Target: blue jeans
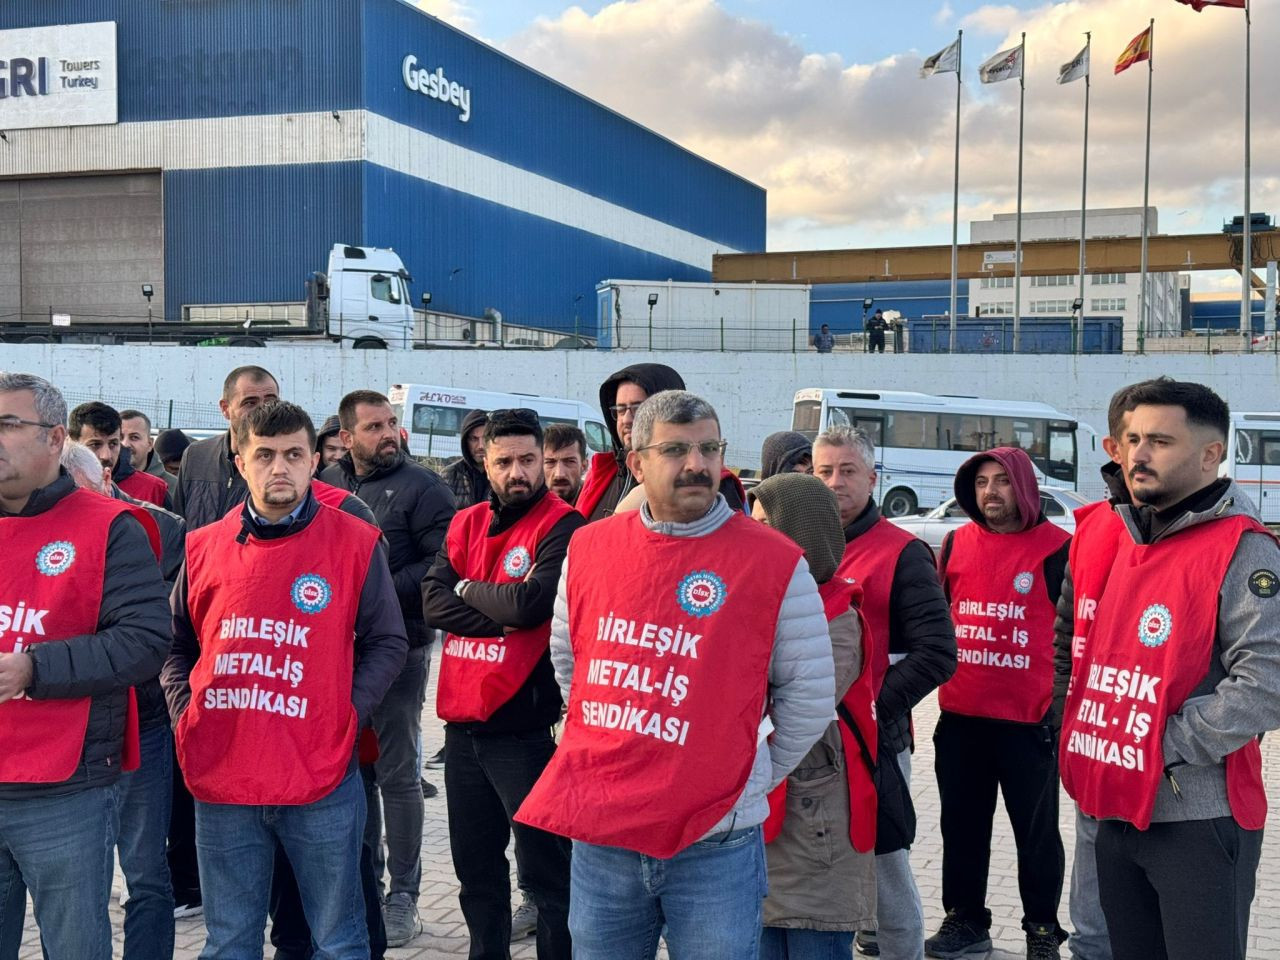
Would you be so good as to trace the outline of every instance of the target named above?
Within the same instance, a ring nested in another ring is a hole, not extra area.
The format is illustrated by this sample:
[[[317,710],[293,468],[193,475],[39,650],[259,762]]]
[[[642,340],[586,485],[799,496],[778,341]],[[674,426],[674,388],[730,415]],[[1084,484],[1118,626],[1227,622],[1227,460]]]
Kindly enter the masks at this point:
[[[140,730],[141,765],[139,769],[123,776],[120,781],[118,797],[119,827],[119,857],[128,892],[125,908],[123,960],[171,960],[174,948],[174,901],[166,852],[166,844],[172,797],[172,734],[166,722]]]
[[[659,859],[623,849],[573,842],[569,922],[575,960],[653,960],[660,936],[663,932],[672,960],[748,960],[758,954],[762,921],[762,902],[768,891],[762,830],[757,825],[694,844],[669,859]]]
[[[360,886],[359,860],[365,819],[365,797],[359,774],[353,771],[328,795],[312,803],[298,806],[262,806],[213,804],[196,801],[196,838],[207,938],[200,960],[241,960],[261,957],[276,843],[284,848],[295,874],[305,914],[315,946],[315,960],[368,960],[369,950],[364,904]]]
[[[847,932],[769,927],[765,927],[762,934],[758,960],[850,960],[853,955],[854,932]]]
[[[64,796],[0,801],[0,907],[7,922],[16,912],[24,881],[31,891],[36,919],[49,960],[112,960],[111,927],[108,912],[118,820],[116,801],[117,786],[91,788]]]

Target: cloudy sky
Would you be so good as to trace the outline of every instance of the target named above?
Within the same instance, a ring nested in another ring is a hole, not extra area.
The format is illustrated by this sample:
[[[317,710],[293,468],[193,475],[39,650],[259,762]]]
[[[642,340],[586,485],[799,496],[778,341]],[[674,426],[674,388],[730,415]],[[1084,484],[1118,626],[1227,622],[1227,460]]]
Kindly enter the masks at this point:
[[[967,239],[967,221],[1015,209],[1019,91],[1016,81],[986,86],[977,83],[977,64],[1027,34],[1025,210],[1079,207],[1084,84],[1056,85],[1057,68],[1080,51],[1086,30],[1093,33],[1089,206],[1136,206],[1141,204],[1146,92],[1145,64],[1115,77],[1112,64],[1130,40],[1156,17],[1152,190],[1162,233],[1213,232],[1243,207],[1243,12],[1211,8],[1199,14],[1173,0],[1070,0],[992,4],[968,0],[597,0],[570,5],[554,0],[420,0],[419,5],[553,77],[767,188],[770,250],[950,242],[956,80],[950,74],[919,80],[920,61],[964,33],[961,153],[961,239]],[[1280,31],[1280,0],[1254,0],[1253,209],[1280,214]],[[1239,276],[1199,277],[1197,288],[1238,289]]]

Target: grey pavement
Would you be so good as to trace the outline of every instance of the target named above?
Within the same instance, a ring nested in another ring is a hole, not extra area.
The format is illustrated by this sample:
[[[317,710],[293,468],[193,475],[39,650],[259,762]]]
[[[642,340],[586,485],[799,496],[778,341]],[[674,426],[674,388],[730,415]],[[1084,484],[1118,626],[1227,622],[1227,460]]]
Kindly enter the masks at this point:
[[[423,873],[419,908],[425,931],[406,947],[388,950],[388,960],[443,960],[466,955],[468,939],[457,901],[457,886],[450,860],[442,771],[427,771],[427,778],[442,789],[436,798],[426,801],[426,821],[423,838]],[[913,761],[913,790],[919,822],[917,843],[912,852],[912,863],[925,905],[926,935],[933,932],[941,920],[941,842],[939,830],[939,798],[932,770],[933,754],[931,736],[937,717],[937,702],[931,696],[915,713],[918,747]],[[1270,736],[1263,741],[1264,779],[1272,798],[1251,920],[1249,956],[1253,960],[1280,960],[1280,788],[1280,736]],[[1016,874],[1016,854],[1008,822],[1002,808],[997,811],[991,863],[988,904],[994,915],[991,935],[995,947],[988,960],[1014,960],[1025,956]],[[195,960],[203,943],[204,929],[199,917],[178,921],[175,959]],[[425,755],[433,755],[443,743],[443,729],[433,713],[436,670],[433,666],[423,724]],[[1063,792],[1060,813],[1061,829],[1069,868],[1074,841],[1074,813],[1070,799]],[[28,910],[28,922],[20,960],[40,960],[37,936]],[[536,955],[531,937],[512,947],[512,960],[534,960]],[[112,913],[117,938],[116,957],[120,957],[120,933],[123,915],[113,896]],[[1065,891],[1059,921],[1069,927]],[[123,889],[123,881],[117,872],[115,893]]]

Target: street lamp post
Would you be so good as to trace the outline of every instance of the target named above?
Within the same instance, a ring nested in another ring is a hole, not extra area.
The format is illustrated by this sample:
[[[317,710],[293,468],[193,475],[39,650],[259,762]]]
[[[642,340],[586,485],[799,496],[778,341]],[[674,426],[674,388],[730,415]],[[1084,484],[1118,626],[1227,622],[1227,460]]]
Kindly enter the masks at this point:
[[[654,308],[658,302],[659,296],[657,293],[650,293],[647,300],[648,306],[648,348],[651,353],[653,349],[653,314]]]
[[[152,344],[153,340],[152,331],[153,316],[152,299],[154,292],[153,284],[142,284],[142,295],[146,298],[148,306],[147,308],[148,312],[147,316],[148,322],[148,344]]]
[[[867,318],[868,312],[874,304],[874,298],[865,297],[862,305],[863,313],[862,318],[863,322],[864,342],[864,352],[869,352],[870,348],[869,338],[867,332]]]

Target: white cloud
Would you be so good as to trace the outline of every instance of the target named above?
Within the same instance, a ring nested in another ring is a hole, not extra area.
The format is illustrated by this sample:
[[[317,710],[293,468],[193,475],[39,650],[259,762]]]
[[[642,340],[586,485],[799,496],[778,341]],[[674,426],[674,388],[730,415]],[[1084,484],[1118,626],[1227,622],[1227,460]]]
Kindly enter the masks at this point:
[[[474,33],[476,26],[476,19],[469,5],[459,0],[416,0],[416,6],[429,14],[438,18],[465,32]]]
[[[1028,15],[1012,5],[1001,5],[989,4],[981,7],[961,19],[962,28],[980,33],[1002,35],[1012,30],[1017,23],[1023,22]]]
[[[954,19],[955,13],[950,0],[944,0],[942,5],[932,18],[935,25],[940,27],[948,24]]]

